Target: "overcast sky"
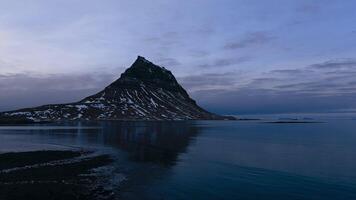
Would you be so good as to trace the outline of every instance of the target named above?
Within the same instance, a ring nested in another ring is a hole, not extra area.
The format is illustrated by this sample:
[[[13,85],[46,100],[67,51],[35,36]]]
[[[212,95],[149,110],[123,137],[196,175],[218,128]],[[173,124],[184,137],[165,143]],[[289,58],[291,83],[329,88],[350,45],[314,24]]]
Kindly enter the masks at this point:
[[[343,112],[356,111],[356,1],[352,0],[183,0],[176,1],[158,0],[145,1],[129,0],[0,0],[0,110],[5,110],[51,103],[61,103],[75,101],[100,90],[115,79],[140,55],[153,62],[169,69],[199,104],[211,111],[233,114],[247,113],[306,112]]]

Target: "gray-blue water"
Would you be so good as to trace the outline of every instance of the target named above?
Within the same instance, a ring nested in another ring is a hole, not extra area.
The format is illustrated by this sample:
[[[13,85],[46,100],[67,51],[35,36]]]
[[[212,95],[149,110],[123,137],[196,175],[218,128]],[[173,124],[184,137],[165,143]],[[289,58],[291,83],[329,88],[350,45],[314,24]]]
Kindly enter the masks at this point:
[[[101,122],[39,125],[8,127],[4,126],[0,127],[0,153],[12,151],[23,151],[47,149],[88,149],[111,154],[115,160],[110,166],[103,170],[108,174],[102,184],[106,187],[113,189],[118,198],[125,199],[276,199],[310,199],[315,200],[356,199],[356,118],[349,116],[340,116],[332,117],[314,116],[310,120],[321,121],[325,123],[274,124],[263,121],[196,121],[174,122]],[[276,119],[266,117],[267,121],[272,121]],[[287,120],[280,116],[279,120]]]

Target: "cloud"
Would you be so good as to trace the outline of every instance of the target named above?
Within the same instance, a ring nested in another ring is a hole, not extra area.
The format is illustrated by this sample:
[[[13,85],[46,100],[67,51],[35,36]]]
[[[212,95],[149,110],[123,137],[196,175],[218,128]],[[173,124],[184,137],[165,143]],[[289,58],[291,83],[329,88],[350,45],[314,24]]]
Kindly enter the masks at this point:
[[[254,32],[246,34],[243,38],[237,41],[226,44],[224,48],[230,50],[243,48],[247,48],[251,46],[260,45],[265,44],[276,38],[274,37],[269,35],[269,33],[260,31],[261,32]]]
[[[322,81],[309,82],[305,82],[292,84],[280,85],[279,85],[274,88],[284,89],[288,89],[291,91],[296,91],[305,93],[306,92],[311,92],[316,95],[322,93],[320,94],[327,92],[331,92],[332,95],[343,93],[346,89],[344,88],[348,88],[348,90],[352,90],[351,89],[355,92],[356,92],[356,87],[353,88],[353,89],[349,86],[353,86],[353,85],[347,82],[346,83],[338,82],[330,82],[326,80],[320,80]],[[343,89],[340,92],[339,89]]]
[[[227,58],[216,59],[215,61],[211,63],[201,64],[197,67],[204,68],[219,68],[227,66],[231,66],[242,63],[247,62],[252,58],[246,56],[245,57],[241,57]]]
[[[183,40],[182,35],[178,32],[174,31],[170,31],[168,32],[156,32],[154,33],[150,36],[143,38],[143,41],[151,45],[159,46],[161,48],[167,48],[181,44]]]
[[[337,60],[332,60],[321,63],[317,63],[317,64],[310,65],[310,68],[319,69],[324,69],[328,70],[333,69],[346,69],[355,68],[356,70],[356,60],[354,59],[341,59]]]
[[[18,74],[4,74],[0,76],[0,94],[7,94],[5,95],[0,95],[0,109],[1,111],[33,106],[37,106],[45,104],[70,102],[77,101],[85,97],[101,90],[113,80],[116,78],[109,74],[82,74],[78,75],[70,74],[72,75],[64,74],[60,75],[58,74],[54,75]]]
[[[60,90],[81,89],[88,89],[97,88],[108,82],[113,79],[113,75],[105,74],[82,74],[78,75],[70,74],[51,74],[47,75],[25,74],[4,74],[0,76],[0,90],[18,90],[22,91],[27,90],[38,89],[42,90],[49,89],[47,90],[56,89]]]
[[[269,88],[271,85],[272,84],[276,83],[283,82],[283,79],[279,77],[265,77],[261,76],[263,77],[254,78],[250,80],[250,81],[245,87],[253,88],[257,88],[261,87],[261,86],[265,88]]]
[[[177,66],[182,64],[176,59],[172,58],[161,58],[157,60],[157,64],[161,66],[165,66],[172,67]]]
[[[240,80],[236,73],[213,74],[198,76],[192,76],[181,79],[183,84],[186,84],[190,90],[192,96],[198,100],[203,106],[217,112],[228,113],[267,113],[290,112],[323,112],[340,110],[345,109],[356,108],[356,76],[352,63],[349,58],[347,62],[334,62],[328,61],[297,68],[281,69],[276,69],[263,73],[248,77],[248,80]],[[324,70],[329,69],[334,73],[329,73],[330,70]],[[227,84],[230,89],[226,89]],[[340,68],[344,70],[335,70]]]
[[[202,50],[190,50],[188,53],[190,54],[188,55],[195,58],[200,57],[204,57],[209,55],[210,53],[208,51]]]
[[[310,113],[315,112],[326,112],[339,111],[343,109],[347,109],[356,108],[356,93],[340,96],[335,95],[327,97],[310,94],[290,92],[277,92],[273,90],[245,88],[246,89],[224,90],[210,90],[198,91],[191,94],[194,98],[199,99],[198,103],[204,107],[209,109],[214,112],[230,114],[249,114],[256,113],[254,114],[271,113],[295,113],[306,112]]]
[[[277,70],[273,70],[269,72],[271,73],[275,73],[287,75],[296,75],[305,73],[309,73],[313,72],[312,70],[300,69],[281,69]]]
[[[220,88],[224,88],[228,85],[232,85],[236,83],[237,74],[233,72],[230,72],[226,73],[206,73],[204,74],[187,76],[178,78],[179,82],[183,85],[183,87],[189,90],[190,91],[203,90]]]

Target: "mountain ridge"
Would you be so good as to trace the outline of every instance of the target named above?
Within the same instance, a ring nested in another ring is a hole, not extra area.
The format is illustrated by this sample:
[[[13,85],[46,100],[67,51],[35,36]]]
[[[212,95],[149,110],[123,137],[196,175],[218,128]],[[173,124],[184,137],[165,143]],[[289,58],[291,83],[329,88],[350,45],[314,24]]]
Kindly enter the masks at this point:
[[[192,99],[186,91],[178,82],[174,76],[170,71],[147,60],[143,56],[138,56],[134,63],[121,74],[119,78],[99,92],[95,94],[84,98],[77,102],[65,104],[54,104],[5,112],[0,113],[0,119],[14,120],[37,121],[35,122],[46,121],[83,120],[201,120],[221,120],[234,119],[231,117],[221,116],[207,111],[197,105],[196,101]]]

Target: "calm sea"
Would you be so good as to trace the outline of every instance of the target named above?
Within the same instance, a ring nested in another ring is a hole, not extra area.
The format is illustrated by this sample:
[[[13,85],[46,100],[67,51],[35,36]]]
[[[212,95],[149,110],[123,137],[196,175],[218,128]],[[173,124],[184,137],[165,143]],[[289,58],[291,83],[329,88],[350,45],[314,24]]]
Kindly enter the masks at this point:
[[[171,122],[86,122],[21,126],[0,126],[0,152],[63,149],[85,149],[112,155],[115,161],[102,172],[107,174],[102,181],[103,187],[113,189],[119,198],[126,199],[269,199],[308,199],[315,200],[356,199],[356,116],[344,115],[296,115],[244,116],[246,118],[259,118],[263,120],[227,121],[193,121]],[[323,123],[265,123],[272,121],[307,121]]]

